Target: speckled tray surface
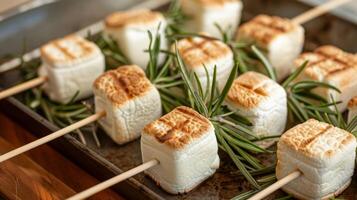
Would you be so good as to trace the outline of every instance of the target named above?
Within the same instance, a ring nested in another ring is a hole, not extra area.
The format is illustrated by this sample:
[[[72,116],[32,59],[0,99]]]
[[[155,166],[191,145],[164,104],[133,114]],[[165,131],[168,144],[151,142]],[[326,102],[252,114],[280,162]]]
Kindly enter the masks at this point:
[[[87,139],[88,145],[84,146],[72,136],[68,135],[51,143],[54,147],[70,159],[77,163],[84,169],[100,180],[104,180],[129,169],[141,164],[141,157],[139,141],[138,140],[122,146],[115,145],[101,130],[98,134],[102,145],[99,149],[95,144],[89,133]],[[229,199],[244,191],[249,189],[249,185],[242,176],[231,175],[235,168],[229,159],[224,153],[220,152],[221,160],[221,167],[214,176],[210,178],[194,190],[187,194],[174,196],[165,192],[158,187],[147,177],[142,173],[130,179],[115,186],[115,189],[123,195],[131,199]],[[325,15],[305,25],[306,31],[306,37],[305,50],[311,50],[322,44],[332,44],[350,52],[357,52],[357,26],[354,24],[331,15]],[[0,102],[0,109],[19,122],[38,136],[43,136],[57,129],[57,127],[50,123],[44,118],[23,105],[18,99],[22,99],[20,94],[18,98],[11,98]],[[243,21],[248,20],[258,14],[263,13],[291,17],[308,9],[309,7],[296,1],[290,0],[244,0]],[[0,75],[0,87],[6,87],[18,82],[20,77],[18,70],[14,69]],[[357,177],[355,177],[350,187],[345,191],[341,197],[345,199],[357,199]],[[270,163],[274,161],[274,157],[267,155],[261,155],[266,163]],[[267,199],[273,199],[284,194],[281,192],[276,192]],[[166,7],[162,7],[158,10],[164,10]]]

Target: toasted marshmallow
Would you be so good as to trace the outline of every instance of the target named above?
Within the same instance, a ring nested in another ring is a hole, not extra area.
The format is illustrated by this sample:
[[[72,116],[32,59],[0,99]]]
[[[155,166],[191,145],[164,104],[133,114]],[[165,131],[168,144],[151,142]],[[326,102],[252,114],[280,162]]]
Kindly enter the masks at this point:
[[[172,111],[159,119],[145,126],[141,139],[141,146],[143,162],[146,162],[156,158],[160,164],[144,172],[149,176],[160,186],[169,193],[176,194],[188,192],[212,175],[219,167],[220,160],[218,154],[218,147],[213,126],[208,119],[202,116],[195,111],[187,107],[182,106],[176,108]]]
[[[356,96],[350,100],[348,104],[348,120],[350,123],[353,119],[353,118],[357,116],[357,96]]]
[[[338,88],[342,92],[340,93],[332,89],[322,88],[318,88],[313,91],[318,94],[332,102],[332,98],[336,101],[342,101],[342,103],[337,105],[337,108],[341,111],[345,111],[347,107],[348,102],[351,98],[357,94],[357,55],[350,54],[343,51],[335,47],[331,46],[323,46],[318,48],[313,52],[305,53],[301,54],[295,61],[295,66],[298,67],[306,61],[309,61],[308,65],[296,81],[304,80],[308,80],[321,81],[332,85]]]
[[[283,190],[300,199],[327,199],[342,192],[350,184],[354,169],[357,143],[355,137],[350,133],[346,131],[316,120],[311,119],[292,128],[282,135],[278,143],[277,157],[278,159],[276,170],[276,175],[279,180],[294,171],[298,170],[302,172],[302,175],[282,188]]]
[[[41,47],[41,53],[42,65],[39,70],[39,75],[48,77],[48,81],[44,85],[44,89],[51,100],[62,103],[66,103],[71,100],[77,92],[79,92],[76,99],[82,99],[92,95],[92,91],[91,86],[93,82],[98,76],[104,72],[105,64],[104,57],[98,47],[93,43],[81,37],[72,35],[52,41]]]
[[[240,26],[237,35],[237,41],[245,41],[251,43],[251,42],[266,50],[267,52],[267,57],[276,71],[278,80],[281,81],[289,75],[293,69],[293,63],[294,59],[298,57],[302,50],[304,41],[304,28],[300,25],[292,23],[289,19],[282,18],[273,16],[262,15],[258,15],[258,16]]]
[[[114,70],[109,71],[100,76],[94,83],[94,88],[96,112],[104,111],[106,112],[106,116],[98,121],[109,136],[118,144],[123,144],[136,139],[140,136],[142,130],[146,124],[160,117],[161,115],[161,100],[158,90],[150,82],[146,77],[144,72],[140,67],[133,65],[126,66],[122,66]]]
[[[188,38],[182,39],[177,42],[177,48],[180,55],[185,64],[188,71],[196,73],[202,85],[203,89],[205,89],[208,83],[205,67],[207,69],[211,85],[214,72],[214,68],[216,65],[217,74],[216,79],[219,88],[223,88],[225,85],[232,69],[234,67],[234,63],[233,54],[231,50],[227,45],[220,41],[216,40],[211,40],[206,38],[198,37]]]
[[[161,13],[143,9],[141,10],[134,10],[122,12],[117,12],[110,15],[105,19],[105,28],[104,32],[115,40],[123,53],[127,57],[131,63],[135,64],[145,69],[149,61],[149,53],[144,51],[149,49],[150,40],[149,38],[148,31],[150,31],[154,36],[158,34],[161,35],[160,49],[167,49],[167,42],[165,38],[165,30],[167,24],[164,17]],[[162,64],[164,60],[164,55],[159,55],[159,64]]]
[[[216,25],[217,23],[224,31],[228,31],[228,34],[232,36],[237,28],[237,27],[240,22],[241,14],[243,6],[242,2],[239,0],[182,0],[181,5],[183,13],[189,17],[188,21],[185,25],[188,31],[195,32],[206,32],[215,37],[221,38],[222,36],[219,30]]]
[[[231,111],[236,111],[241,115],[247,118],[252,124],[252,131],[258,136],[269,136],[282,134],[285,128],[287,119],[287,96],[285,90],[279,84],[262,74],[250,71],[252,72],[247,72],[235,79],[228,93],[225,101]]]

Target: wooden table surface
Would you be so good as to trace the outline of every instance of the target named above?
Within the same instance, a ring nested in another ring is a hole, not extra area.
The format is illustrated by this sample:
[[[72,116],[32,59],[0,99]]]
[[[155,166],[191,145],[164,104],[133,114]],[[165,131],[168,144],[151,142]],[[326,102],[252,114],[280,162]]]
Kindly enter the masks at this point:
[[[46,144],[27,153],[4,162],[0,164],[0,197],[7,199],[17,199],[31,200],[44,199],[48,200],[57,199],[63,199],[92,186],[99,182],[73,163],[51,148]],[[7,152],[12,149],[20,146],[34,140],[34,136],[25,130],[18,124],[14,122],[0,112],[0,154]],[[106,190],[90,198],[94,200],[104,199],[113,200],[120,200],[124,199],[112,190]]]

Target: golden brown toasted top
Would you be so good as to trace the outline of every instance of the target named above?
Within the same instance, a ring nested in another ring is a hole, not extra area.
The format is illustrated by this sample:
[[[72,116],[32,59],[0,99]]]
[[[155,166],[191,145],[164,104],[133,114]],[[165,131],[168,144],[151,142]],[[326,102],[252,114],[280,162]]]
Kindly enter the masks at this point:
[[[161,13],[152,11],[145,9],[141,9],[139,10],[133,10],[121,12],[116,12],[106,17],[105,21],[105,25],[108,27],[114,28],[118,28],[130,25],[145,25],[154,23],[165,18],[163,16]]]
[[[348,104],[348,108],[353,108],[357,106],[357,96],[356,96],[350,100]]]
[[[355,137],[350,133],[346,131],[326,123],[321,122],[311,119],[292,128],[282,135],[279,141],[279,146],[283,144],[292,149],[308,157],[316,158],[331,157],[343,147],[351,143],[355,143]]]
[[[239,2],[241,0],[184,0],[183,3],[185,3],[187,1],[194,1],[204,6],[222,6],[227,3],[235,2]]]
[[[299,56],[295,61],[295,65],[298,67],[299,66],[306,61],[309,61],[308,65],[303,73],[314,80],[320,80],[324,78],[328,79],[341,73],[348,71],[353,74],[354,72],[357,76],[357,55],[355,55],[345,52],[340,49],[333,46],[322,46],[314,51],[315,52],[304,53]]]
[[[264,99],[269,95],[267,89],[267,85],[271,83],[271,79],[262,74],[255,72],[247,72],[235,79],[227,95],[227,100],[232,103],[239,106],[247,108],[251,108],[255,107]]]
[[[296,25],[295,25],[288,19],[275,16],[259,15],[251,20],[241,25],[237,34],[237,38],[241,40],[245,40],[247,38],[253,38],[258,43],[262,45],[266,45],[270,43],[276,36],[290,32],[296,29]]]
[[[124,66],[121,66],[114,70],[107,71],[96,79],[94,83],[94,88],[104,93],[109,100],[117,105],[121,105],[129,100],[143,95],[150,90],[153,86],[150,81],[146,77],[144,71],[139,67],[135,65],[128,65]]]
[[[205,134],[210,130],[208,129],[213,129],[213,127],[209,120],[194,110],[185,106],[181,106],[176,108],[169,113],[165,115],[157,120],[145,126],[144,130],[144,134],[152,135],[156,138],[158,142],[165,144],[174,149],[179,149],[190,143],[193,140],[200,137]]]
[[[177,42],[177,48],[183,60],[188,68],[191,69],[198,67],[202,67],[204,63],[205,64],[216,61],[221,58],[232,55],[232,51],[227,45],[222,42],[217,40],[212,40],[207,38],[197,37],[193,38],[188,38],[182,39]]]
[[[51,64],[66,64],[73,63],[81,61],[92,58],[92,57],[100,55],[100,51],[98,47],[93,43],[79,36],[75,35],[70,35],[63,38],[51,41],[40,48],[41,54],[42,59]]]

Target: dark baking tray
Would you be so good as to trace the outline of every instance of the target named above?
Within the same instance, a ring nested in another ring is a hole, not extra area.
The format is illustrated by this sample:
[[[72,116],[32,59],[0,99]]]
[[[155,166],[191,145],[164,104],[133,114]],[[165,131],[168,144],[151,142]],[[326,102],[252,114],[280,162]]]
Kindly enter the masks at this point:
[[[99,131],[99,138],[103,147],[99,148],[95,144],[90,136],[86,137],[88,143],[87,146],[82,145],[74,136],[67,135],[50,143],[50,145],[94,176],[100,180],[105,180],[142,163],[139,142],[138,140],[122,146],[115,145],[102,131]],[[141,174],[114,186],[115,190],[129,199],[229,199],[243,191],[249,189],[249,185],[242,177],[236,176],[230,174],[230,169],[235,169],[230,160],[225,155],[221,153],[221,167],[215,175],[195,189],[187,194],[174,196],[165,192],[155,185],[153,181]],[[306,29],[306,37],[305,50],[311,50],[322,44],[330,44],[335,45],[349,52],[357,52],[357,46],[356,40],[357,32],[357,26],[353,23],[329,14],[318,18],[304,25]],[[0,102],[0,110],[32,132],[39,138],[59,129],[56,126],[50,123],[44,118],[27,107],[18,100],[21,95],[9,98]],[[292,0],[244,0],[244,6],[243,21],[246,21],[258,14],[263,13],[288,17],[292,17],[310,8],[310,7],[300,2]],[[0,75],[0,87],[4,88],[12,85],[21,80],[18,70],[14,69]],[[355,177],[352,185],[341,195],[345,199],[357,199],[357,181]],[[272,199],[282,194],[280,191],[268,198]],[[157,9],[164,10],[166,6]],[[266,158],[267,161],[273,158]]]

